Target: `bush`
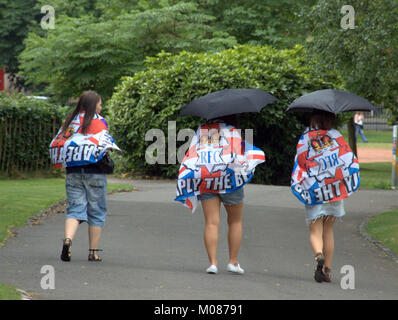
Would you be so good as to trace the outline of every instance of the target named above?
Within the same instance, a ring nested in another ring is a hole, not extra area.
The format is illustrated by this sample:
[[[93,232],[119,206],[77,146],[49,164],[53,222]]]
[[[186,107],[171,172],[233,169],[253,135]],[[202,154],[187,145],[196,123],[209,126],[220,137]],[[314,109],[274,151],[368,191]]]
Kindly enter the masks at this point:
[[[20,172],[35,171],[50,168],[50,162],[48,146],[60,127],[64,116],[64,108],[51,104],[46,101],[29,98],[21,94],[13,95],[0,94],[0,174],[9,176]]]
[[[315,64],[307,58],[303,48],[299,46],[289,50],[277,50],[271,47],[236,46],[235,48],[216,53],[206,53],[202,54],[183,52],[175,56],[163,52],[155,57],[146,59],[146,70],[135,74],[134,77],[124,77],[122,82],[116,89],[109,103],[110,129],[117,143],[125,152],[128,164],[126,170],[138,171],[148,175],[159,175],[176,179],[179,165],[150,165],[145,162],[145,149],[154,142],[144,141],[145,134],[149,129],[158,128],[164,132],[167,140],[168,121],[176,120],[177,124],[177,132],[185,127],[195,129],[203,120],[196,117],[179,117],[180,107],[194,99],[216,90],[240,88],[258,88],[266,90],[278,98],[279,102],[266,106],[259,114],[249,113],[240,115],[241,128],[254,128],[254,144],[265,151],[267,164],[257,167],[254,181],[258,183],[273,184],[289,184],[296,144],[304,127],[298,115],[285,113],[288,104],[300,95],[316,90],[328,88],[342,88],[342,80],[336,73],[331,72],[320,77],[315,73]]]

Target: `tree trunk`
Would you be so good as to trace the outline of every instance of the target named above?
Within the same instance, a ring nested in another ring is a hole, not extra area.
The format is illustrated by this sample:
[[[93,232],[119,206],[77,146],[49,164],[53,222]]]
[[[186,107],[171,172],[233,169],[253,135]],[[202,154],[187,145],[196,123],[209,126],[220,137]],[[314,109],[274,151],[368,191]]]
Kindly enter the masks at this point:
[[[348,133],[348,137],[349,141],[348,142],[350,147],[354,153],[356,157],[358,157],[357,152],[357,145],[355,136],[355,132],[354,119],[352,116],[349,121],[348,119],[347,125]]]

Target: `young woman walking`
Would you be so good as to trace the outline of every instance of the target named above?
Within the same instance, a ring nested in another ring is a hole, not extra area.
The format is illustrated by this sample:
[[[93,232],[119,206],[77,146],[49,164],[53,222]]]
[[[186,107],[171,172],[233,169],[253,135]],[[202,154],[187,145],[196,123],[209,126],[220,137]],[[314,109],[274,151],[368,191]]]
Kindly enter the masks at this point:
[[[238,129],[235,116],[228,116],[209,121],[200,126],[192,140],[191,145],[181,165],[177,189],[177,196],[176,200],[181,202],[194,211],[199,201],[201,202],[205,219],[204,242],[210,265],[205,271],[210,274],[218,274],[218,268],[217,251],[218,247],[220,216],[221,203],[223,203],[228,215],[228,235],[229,257],[227,271],[236,274],[244,274],[244,270],[237,261],[242,238],[242,225],[244,190],[244,185],[250,182],[256,165],[265,161],[265,155],[261,150],[247,143]]]
[[[314,110],[311,115],[310,125],[304,132],[297,145],[297,152],[292,177],[292,192],[305,205],[306,215],[306,221],[309,226],[310,238],[310,243],[315,256],[316,266],[314,278],[317,282],[330,282],[332,261],[334,252],[334,224],[336,219],[345,215],[344,199],[351,195],[358,187],[360,182],[358,161],[341,134],[334,129],[336,117],[333,113]]]
[[[109,135],[107,122],[99,115],[102,107],[100,95],[93,91],[87,91],[79,98],[76,108],[66,119],[59,132],[50,145],[50,152],[53,162],[56,167],[66,166],[66,193],[68,202],[65,226],[65,237],[62,249],[61,260],[70,262],[72,241],[81,222],[88,222],[89,250],[88,261],[102,261],[97,252],[102,250],[98,249],[102,230],[104,226],[107,213],[106,196],[107,182],[106,175],[98,164],[99,160],[103,157],[107,148],[114,148],[118,149]],[[103,148],[104,144],[108,147]]]

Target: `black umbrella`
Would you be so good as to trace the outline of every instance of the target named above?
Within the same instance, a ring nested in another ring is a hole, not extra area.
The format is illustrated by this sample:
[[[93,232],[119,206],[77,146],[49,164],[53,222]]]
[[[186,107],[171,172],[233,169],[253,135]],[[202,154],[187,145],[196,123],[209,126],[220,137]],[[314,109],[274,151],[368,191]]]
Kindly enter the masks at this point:
[[[208,94],[192,101],[188,104],[183,106],[180,115],[196,115],[207,119],[207,120],[229,115],[248,112],[260,112],[264,106],[278,100],[267,92],[261,89],[225,89],[227,90],[218,91]]]
[[[367,100],[354,94],[340,90],[325,89],[312,92],[304,95],[294,100],[290,105],[286,111],[309,112],[315,109],[321,110],[333,113],[335,114],[339,112],[362,111],[370,111],[374,110],[373,105]]]

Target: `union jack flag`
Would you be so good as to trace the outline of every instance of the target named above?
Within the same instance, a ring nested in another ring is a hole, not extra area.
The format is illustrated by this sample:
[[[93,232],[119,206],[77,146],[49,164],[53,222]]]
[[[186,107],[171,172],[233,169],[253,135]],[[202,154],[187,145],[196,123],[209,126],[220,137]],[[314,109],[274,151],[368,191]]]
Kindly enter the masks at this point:
[[[307,205],[312,205],[338,201],[348,197],[357,190],[360,184],[359,163],[357,159],[342,135],[336,129],[328,130],[316,130],[307,128],[298,143],[294,166],[291,181],[291,189],[294,195],[303,203]]]
[[[213,123],[200,126],[193,137],[189,148],[181,164],[178,177],[177,188],[177,196],[175,200],[180,202],[194,212],[198,203],[197,195],[209,192],[214,193],[230,193],[242,187],[251,181],[256,166],[265,161],[265,155],[263,151],[242,139],[239,129],[224,123]]]

